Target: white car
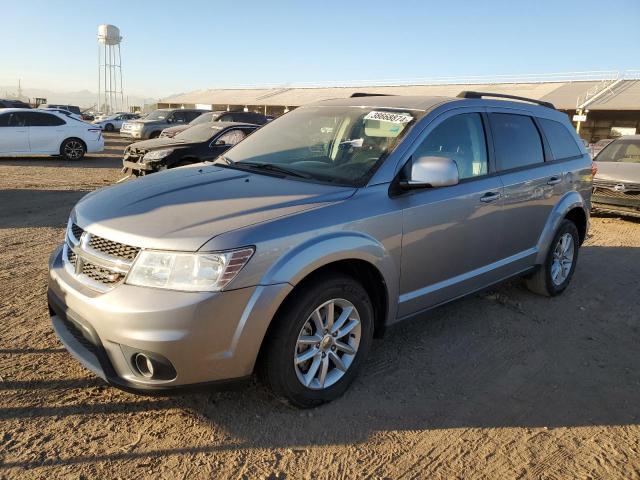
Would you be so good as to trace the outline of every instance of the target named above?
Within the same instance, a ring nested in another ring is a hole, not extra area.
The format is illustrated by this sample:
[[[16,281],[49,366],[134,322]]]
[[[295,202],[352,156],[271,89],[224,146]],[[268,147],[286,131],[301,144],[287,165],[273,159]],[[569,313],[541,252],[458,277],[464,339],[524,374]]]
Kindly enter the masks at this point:
[[[79,160],[87,153],[101,152],[104,148],[104,141],[100,128],[54,111],[8,108],[0,110],[0,156],[23,156],[33,154],[39,154],[60,155],[67,160]]]
[[[92,122],[94,125],[99,126],[103,130],[110,132],[116,130],[120,130],[124,121],[138,118],[137,114],[125,113],[118,113],[113,115],[101,116]]]

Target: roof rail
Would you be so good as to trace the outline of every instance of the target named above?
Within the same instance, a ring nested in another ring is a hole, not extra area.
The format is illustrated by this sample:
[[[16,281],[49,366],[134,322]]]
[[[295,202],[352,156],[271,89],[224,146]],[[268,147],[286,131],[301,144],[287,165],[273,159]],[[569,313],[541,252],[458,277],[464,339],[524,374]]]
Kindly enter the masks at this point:
[[[505,94],[495,93],[482,92],[470,91],[462,91],[456,96],[459,98],[475,98],[477,99],[485,97],[501,98],[517,100],[537,104],[555,110],[555,106],[552,103],[540,100],[524,97]]]
[[[379,96],[394,96],[391,94],[375,93],[357,92],[356,92],[352,94],[351,93],[350,98],[364,97]]]

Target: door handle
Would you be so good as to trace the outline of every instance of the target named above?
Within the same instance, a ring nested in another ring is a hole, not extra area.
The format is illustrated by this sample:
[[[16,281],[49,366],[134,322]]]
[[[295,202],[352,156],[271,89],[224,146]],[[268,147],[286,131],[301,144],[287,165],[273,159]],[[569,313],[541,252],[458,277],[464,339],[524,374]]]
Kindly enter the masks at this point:
[[[487,203],[492,202],[499,199],[502,195],[498,192],[486,192],[480,199],[480,201]]]
[[[562,182],[562,179],[558,177],[552,177],[547,181],[547,185],[554,185],[558,184]]]

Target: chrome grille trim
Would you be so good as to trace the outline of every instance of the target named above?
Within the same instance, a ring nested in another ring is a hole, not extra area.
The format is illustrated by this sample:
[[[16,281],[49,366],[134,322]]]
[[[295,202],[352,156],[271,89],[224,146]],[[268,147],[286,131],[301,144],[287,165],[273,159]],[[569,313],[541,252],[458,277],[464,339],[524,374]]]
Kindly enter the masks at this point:
[[[76,279],[90,288],[102,292],[106,292],[123,282],[135,259],[141,249],[103,238],[86,231],[69,220],[62,256],[65,270]],[[75,237],[80,233],[80,238]]]

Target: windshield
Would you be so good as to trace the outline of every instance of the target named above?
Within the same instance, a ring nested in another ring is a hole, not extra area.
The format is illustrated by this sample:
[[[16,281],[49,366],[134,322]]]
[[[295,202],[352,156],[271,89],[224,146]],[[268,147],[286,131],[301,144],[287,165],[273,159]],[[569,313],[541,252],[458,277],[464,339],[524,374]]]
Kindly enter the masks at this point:
[[[197,125],[206,123],[210,123],[214,121],[218,118],[220,114],[217,112],[212,112],[208,113],[205,113],[197,117],[188,124],[191,125]]]
[[[174,139],[180,140],[186,142],[204,142],[209,140],[220,132],[224,127],[212,125],[211,122],[203,125],[198,125],[190,127],[174,136]]]
[[[235,167],[272,165],[306,178],[354,186],[363,185],[373,173],[383,158],[392,151],[420,114],[413,111],[351,107],[315,106],[299,108],[268,124],[255,132],[245,140],[224,154],[227,163],[236,162]]]
[[[640,139],[635,139],[621,140],[623,139],[612,142],[608,145],[597,155],[596,160],[600,162],[613,162],[636,163],[640,163]]]
[[[166,119],[170,112],[165,110],[155,110],[147,115],[144,120],[162,120]]]

